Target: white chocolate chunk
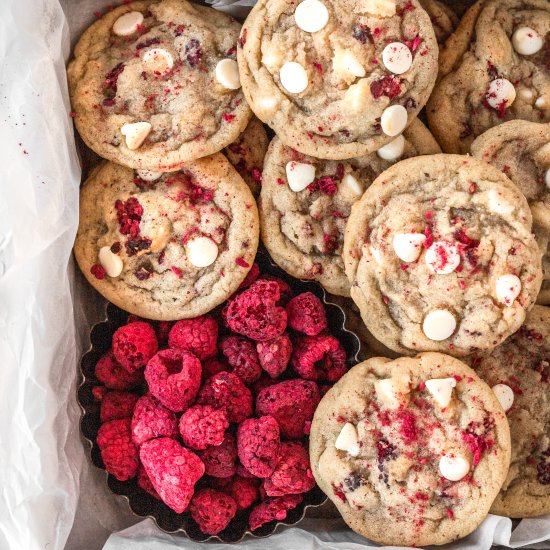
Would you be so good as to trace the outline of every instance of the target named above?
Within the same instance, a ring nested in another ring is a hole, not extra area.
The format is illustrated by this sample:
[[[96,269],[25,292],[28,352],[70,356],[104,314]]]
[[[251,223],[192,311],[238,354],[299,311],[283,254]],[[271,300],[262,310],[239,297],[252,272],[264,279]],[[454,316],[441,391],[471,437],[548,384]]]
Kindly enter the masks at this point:
[[[499,78],[490,82],[487,92],[486,98],[489,105],[496,109],[501,109],[510,107],[516,98],[516,93],[514,85],[508,79]]]
[[[280,74],[280,81],[282,86],[290,93],[298,94],[304,91],[309,86],[307,71],[299,63],[293,62],[287,62],[281,67]]]
[[[425,256],[425,261],[431,272],[441,275],[453,273],[459,265],[461,260],[460,252],[456,244],[444,241],[436,241],[427,250]]]
[[[100,250],[98,255],[99,261],[102,266],[105,270],[108,276],[114,278],[118,277],[121,273],[123,269],[123,261],[118,255],[114,254],[108,246],[103,246]]]
[[[188,241],[186,245],[186,252],[190,263],[196,267],[202,268],[211,265],[216,259],[218,255],[218,245],[211,239],[209,237],[201,236]]]
[[[407,127],[408,116],[406,108],[400,105],[393,105],[388,107],[383,111],[380,122],[382,131],[389,136],[396,136],[404,131],[403,130]]]
[[[527,102],[531,102],[533,100],[534,96],[534,92],[531,90],[527,88],[520,88],[517,92],[518,96],[523,100]]]
[[[226,89],[235,90],[239,89],[241,86],[237,63],[235,60],[226,58],[219,61],[216,66],[215,73],[216,80]]]
[[[402,74],[408,71],[412,65],[413,59],[411,51],[408,46],[400,42],[392,42],[385,47],[382,53],[382,60],[385,67],[391,72],[395,74]]]
[[[499,214],[506,215],[510,213],[514,210],[514,205],[501,197],[498,191],[491,189],[488,194],[488,205],[490,210],[495,213]]]
[[[426,238],[423,234],[415,233],[410,233],[406,234],[396,234],[393,240],[393,247],[396,255],[405,262],[413,262],[417,260],[421,253]]]
[[[363,77],[366,75],[366,71],[359,61],[351,51],[336,47],[332,61],[333,69],[335,73],[341,76],[341,78],[345,78],[350,75],[357,77]]]
[[[363,193],[363,188],[357,179],[353,175],[348,173],[343,177],[342,182],[343,185],[347,186],[350,191],[357,196],[361,196]]]
[[[550,190],[550,168],[546,170],[545,177],[545,181],[546,185]]]
[[[154,48],[145,52],[142,59],[144,64],[152,71],[167,72],[173,68],[174,64],[173,56],[166,50],[162,48]]]
[[[510,274],[505,274],[498,278],[495,285],[495,292],[498,301],[510,307],[521,292],[521,280],[516,275]]]
[[[358,456],[360,452],[360,448],[357,431],[354,425],[350,423],[345,423],[336,440],[335,445],[336,449],[341,450],[347,452],[350,456],[354,457]]]
[[[318,0],[303,0],[297,7],[294,14],[296,25],[305,32],[313,33],[322,30],[326,25],[329,19],[329,14],[325,5]]]
[[[288,184],[292,191],[299,192],[303,190],[314,181],[316,169],[314,165],[291,161],[286,164],[286,172]]]
[[[276,108],[278,104],[278,100],[274,97],[269,96],[265,96],[258,99],[258,105],[261,110],[267,114],[272,113]]]
[[[351,111],[361,111],[363,110],[368,98],[371,94],[368,79],[364,78],[358,81],[349,87],[345,93],[344,100]]]
[[[452,396],[453,388],[455,388],[457,383],[455,379],[450,377],[451,378],[435,379],[430,379],[425,382],[426,387],[429,392],[438,405],[442,408],[446,408],[450,403]]]
[[[137,11],[131,11],[126,13],[117,19],[113,25],[112,30],[115,35],[120,36],[129,36],[137,31],[140,25],[142,25],[144,18],[142,13]]]
[[[374,258],[377,263],[380,264],[382,263],[382,256],[380,251],[372,246],[370,246],[369,249],[371,254]]]
[[[506,412],[510,410],[514,402],[514,393],[512,389],[508,385],[504,384],[498,384],[494,386],[493,385],[492,389],[494,393],[502,407]]]
[[[163,172],[159,172],[151,171],[143,169],[140,169],[136,171],[139,178],[145,181],[152,182],[158,180],[163,174]]]
[[[121,128],[121,133],[125,136],[126,146],[131,150],[137,150],[143,143],[151,131],[152,127],[149,122],[138,122],[136,123],[126,123]]]
[[[427,338],[434,341],[442,341],[450,337],[456,328],[456,320],[452,313],[447,310],[433,310],[426,316],[423,322],[423,331]]]
[[[541,36],[534,29],[527,27],[520,27],[513,32],[512,39],[512,44],[517,53],[521,55],[532,55],[538,52],[543,46],[543,41]]]
[[[365,0],[365,12],[381,17],[392,17],[396,12],[396,4],[395,0]]]
[[[468,473],[470,469],[470,463],[468,459],[460,455],[448,454],[441,457],[439,464],[439,471],[443,477],[451,481],[458,481],[464,478]]]
[[[544,110],[547,106],[546,96],[540,96],[536,99],[535,103],[535,107],[538,109]]]
[[[405,146],[405,138],[400,134],[397,138],[382,147],[377,150],[377,155],[384,160],[393,161],[399,159],[403,155]]]
[[[375,381],[375,390],[378,400],[382,403],[389,409],[396,409],[400,407],[404,400],[405,395],[409,393],[408,380],[399,380],[392,378]]]

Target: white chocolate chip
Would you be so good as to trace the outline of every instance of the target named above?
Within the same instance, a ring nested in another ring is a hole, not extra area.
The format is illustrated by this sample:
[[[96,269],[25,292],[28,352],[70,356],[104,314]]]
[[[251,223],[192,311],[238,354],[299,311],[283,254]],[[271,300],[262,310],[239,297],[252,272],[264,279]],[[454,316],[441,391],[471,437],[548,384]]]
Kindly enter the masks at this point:
[[[504,384],[496,384],[492,389],[494,393],[502,407],[506,412],[510,410],[514,402],[514,393],[512,389],[508,385]]]
[[[393,247],[396,255],[405,262],[412,262],[416,261],[422,252],[422,248],[425,242],[426,238],[423,234],[415,233],[410,233],[406,234],[396,234],[393,240]]]
[[[365,0],[364,6],[365,12],[381,17],[391,17],[395,15],[396,11],[396,4],[395,0]]]
[[[499,78],[490,82],[487,92],[486,98],[489,105],[496,109],[501,109],[510,107],[516,98],[516,93],[514,85],[508,79]]]
[[[392,378],[387,379],[377,380],[375,383],[375,390],[378,400],[390,409],[396,409],[400,407],[404,400],[405,395],[411,391],[408,386],[409,380],[407,379],[400,380]]]
[[[426,381],[425,384],[427,389],[438,405],[442,408],[446,408],[450,403],[452,396],[453,388],[455,388],[457,381],[453,378],[445,378],[441,379],[431,379]]]
[[[114,278],[118,277],[121,273],[123,269],[123,261],[118,255],[114,254],[108,246],[103,246],[100,250],[98,255],[99,261],[102,266],[105,270],[108,276]]]
[[[495,292],[498,301],[510,307],[521,292],[521,280],[516,275],[510,274],[505,274],[498,278],[495,285]]]
[[[439,470],[442,476],[450,481],[458,481],[464,478],[468,473],[470,469],[470,463],[468,459],[463,456],[451,454],[447,455],[443,455],[440,460],[439,465]]]
[[[297,7],[294,14],[296,25],[305,32],[313,33],[322,30],[326,25],[329,19],[329,14],[325,5],[318,0],[303,0]]]
[[[239,89],[241,86],[237,63],[235,60],[226,58],[219,61],[216,66],[215,73],[216,80],[226,89],[235,90]]]
[[[382,147],[377,150],[377,155],[384,160],[393,161],[399,159],[403,155],[405,146],[405,138],[400,134],[397,138]]]
[[[152,182],[158,180],[163,174],[163,172],[159,172],[151,171],[143,169],[140,169],[136,171],[139,178],[145,181]]]
[[[432,311],[426,316],[423,322],[423,331],[427,338],[434,341],[441,341],[445,340],[451,336],[456,328],[456,320],[452,313],[447,310],[442,309]]]
[[[343,177],[342,181],[343,185],[347,186],[352,193],[357,196],[361,196],[363,193],[363,188],[357,179],[353,175],[348,173]]]
[[[546,170],[545,177],[545,181],[546,185],[550,190],[550,168]]]
[[[381,252],[377,249],[372,246],[370,246],[369,249],[371,254],[374,258],[377,263],[380,264],[382,263],[382,259]]]
[[[336,449],[341,450],[347,452],[350,456],[354,457],[358,456],[360,452],[360,448],[357,431],[354,425],[350,423],[345,423],[336,440],[335,445]]]
[[[541,36],[534,29],[527,27],[520,27],[513,32],[512,39],[512,44],[517,53],[524,55],[532,55],[538,52],[543,46],[543,41]]]
[[[406,45],[400,42],[392,42],[385,47],[382,53],[382,58],[384,66],[391,72],[395,74],[402,74],[408,71],[412,65],[413,59],[411,51]]]
[[[350,75],[357,77],[363,77],[366,75],[366,71],[359,61],[351,51],[336,47],[332,62],[334,72],[344,79]]]
[[[188,241],[186,245],[186,252],[190,263],[196,267],[202,268],[211,265],[216,259],[218,255],[218,245],[211,239],[209,237],[201,236]]]
[[[144,52],[142,60],[144,64],[152,71],[167,72],[173,68],[174,64],[173,56],[166,50],[162,48],[153,48]]]
[[[293,161],[291,161],[286,164],[286,172],[288,184],[292,191],[299,192],[303,190],[314,181],[316,169],[314,165],[304,163],[300,163]]]
[[[125,136],[126,146],[131,150],[137,150],[143,143],[151,131],[152,127],[149,122],[138,122],[136,123],[126,123],[121,128],[121,133]]]
[[[278,104],[278,100],[275,97],[266,96],[258,98],[258,105],[260,109],[264,112],[268,114],[273,112],[276,108]]]
[[[297,62],[287,62],[281,67],[280,74],[280,81],[282,86],[290,93],[298,94],[304,91],[309,86],[307,71]]]
[[[460,252],[456,244],[444,241],[436,241],[427,250],[425,256],[425,261],[428,267],[433,273],[441,275],[453,273],[459,265],[461,260]]]
[[[408,116],[406,108],[400,105],[393,105],[388,107],[383,111],[380,122],[382,131],[389,136],[396,136],[404,131],[403,130],[407,127]]]
[[[495,213],[499,214],[506,215],[510,213],[514,210],[514,205],[505,200],[500,196],[499,192],[494,189],[491,189],[488,194],[488,205],[490,210]]]
[[[131,11],[126,13],[117,19],[113,25],[112,30],[115,35],[120,36],[127,36],[131,35],[137,31],[140,25],[142,25],[144,18],[142,13],[137,11]]]
[[[540,96],[536,99],[535,103],[535,107],[542,110],[546,108],[547,104],[547,102],[545,96]]]

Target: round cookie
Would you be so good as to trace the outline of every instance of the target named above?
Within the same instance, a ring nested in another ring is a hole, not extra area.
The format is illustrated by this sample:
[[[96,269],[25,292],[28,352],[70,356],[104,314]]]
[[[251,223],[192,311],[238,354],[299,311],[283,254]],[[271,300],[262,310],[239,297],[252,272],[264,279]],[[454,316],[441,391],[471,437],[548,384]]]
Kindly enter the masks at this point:
[[[237,139],[248,123],[251,113],[241,90],[235,57],[240,25],[229,16],[211,8],[188,3],[184,0],[145,0],[119,6],[106,14],[85,31],[74,50],[74,60],[68,65],[68,82],[76,127],[85,143],[102,157],[125,166],[156,171],[175,171],[184,163],[219,151]]]
[[[383,148],[377,153],[343,161],[326,161],[303,155],[285,145],[276,136],[272,141],[265,159],[261,193],[259,203],[262,240],[274,261],[283,269],[296,278],[317,280],[332,294],[349,296],[350,289],[349,282],[345,274],[342,253],[344,230],[352,205],[376,177],[398,158],[438,152],[439,147],[425,126],[417,118],[395,142]]]
[[[472,143],[471,151],[473,155],[486,161],[503,171],[519,188],[526,197],[530,206],[533,217],[533,230],[542,252],[543,280],[537,303],[545,305],[550,304],[550,123],[541,124],[518,120],[504,123],[485,132]]]
[[[468,366],[456,359],[440,353],[425,353],[412,358],[404,357],[393,360],[379,357],[370,359],[352,368],[324,396],[315,412],[310,435],[310,455],[312,471],[319,486],[335,504],[345,521],[354,531],[382,545],[422,547],[450,542],[469,534],[483,521],[506,476],[510,460],[510,433],[505,414],[492,391]]]
[[[511,432],[512,446],[511,466],[502,489],[491,507],[491,513],[517,518],[536,516],[550,513],[550,308],[535,305],[520,330],[490,354],[473,357],[467,359],[479,375],[492,387],[506,410]]]
[[[536,122],[550,122],[550,73],[548,69],[549,56],[550,4],[547,0],[479,0],[466,14],[454,34],[450,37],[442,53],[440,63],[440,80],[434,89],[427,106],[429,126],[444,151],[451,153],[468,153],[473,140],[490,128],[508,120],[521,119]]]
[[[441,44],[450,36],[458,23],[458,17],[450,7],[438,0],[419,0],[420,5],[425,9],[429,16],[432,23],[435,35],[438,43]]]
[[[408,126],[426,102],[436,79],[438,47],[429,17],[416,0],[304,0],[299,3],[289,0],[259,0],[244,23],[238,49],[238,61],[244,93],[254,113],[273,128],[282,142],[302,153],[320,158],[337,160],[365,155],[390,142]]]
[[[343,252],[346,272],[351,283],[351,296],[358,305],[367,328],[385,345],[402,354],[410,354],[420,351],[441,351],[460,356],[479,350],[491,350],[519,328],[536,299],[542,278],[539,248],[531,232],[531,214],[525,198],[511,181],[498,170],[477,159],[455,155],[440,154],[403,160],[382,173],[353,207],[346,227]]]
[[[82,188],[80,198],[80,222],[74,249],[78,264],[89,282],[107,299],[130,313],[154,320],[171,320],[196,317],[209,311],[229,297],[240,285],[253,263],[258,244],[259,222],[255,201],[245,183],[223,155],[218,154],[187,164],[185,170],[160,175],[153,181],[145,181],[133,170],[107,162],[94,170]]]

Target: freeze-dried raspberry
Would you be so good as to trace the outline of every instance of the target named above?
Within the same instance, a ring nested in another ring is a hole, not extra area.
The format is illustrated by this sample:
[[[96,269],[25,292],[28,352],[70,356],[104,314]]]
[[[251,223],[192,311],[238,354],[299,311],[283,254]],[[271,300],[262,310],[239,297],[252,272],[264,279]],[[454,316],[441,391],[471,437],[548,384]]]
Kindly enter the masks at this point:
[[[296,296],[286,306],[289,326],[296,331],[312,336],[316,335],[326,329],[327,325],[326,313],[321,300],[311,292],[306,292]]]
[[[101,402],[104,397],[108,391],[108,390],[105,386],[99,385],[98,386],[94,386],[92,389],[92,394],[95,400],[99,401]]]
[[[257,501],[259,497],[258,482],[255,478],[247,478],[236,475],[229,486],[224,491],[228,493],[236,502],[238,510],[244,510],[248,508]]]
[[[224,361],[222,361],[217,358],[210,358],[200,363],[202,364],[202,377],[204,381],[216,374],[223,371],[230,371],[231,369],[229,365]]]
[[[140,464],[138,469],[137,478],[137,485],[156,499],[160,500],[160,497],[157,492],[154,488],[153,485],[142,464]]]
[[[286,306],[289,300],[293,297],[293,293],[291,288],[286,282],[279,278],[269,275],[262,275],[259,280],[274,282],[276,283],[279,289],[280,297],[278,301],[278,305]]]
[[[248,471],[245,467],[240,464],[238,464],[236,474],[241,477],[248,479],[252,479],[259,480],[259,478],[258,478]]]
[[[273,378],[279,377],[287,368],[292,352],[292,344],[288,334],[284,334],[279,337],[266,342],[257,342],[256,347],[261,367]]]
[[[204,533],[214,535],[224,530],[236,514],[237,509],[237,505],[233,498],[222,492],[207,488],[196,493],[192,499],[190,506],[190,512],[192,517],[198,525],[200,530]]]
[[[217,351],[218,326],[213,317],[207,315],[191,319],[187,319],[176,322],[170,332],[168,339],[169,347],[177,349],[186,350],[197,356],[201,361],[208,358],[216,355]]]
[[[257,263],[253,263],[252,267],[238,288],[241,289],[247,288],[257,280],[260,274],[260,269]]]
[[[280,497],[268,498],[253,509],[250,515],[249,520],[250,529],[255,530],[265,524],[274,520],[281,521],[287,517],[287,511],[295,508],[301,503],[303,499],[302,495],[285,495],[287,496]]]
[[[269,478],[265,479],[263,486],[268,496],[281,496],[289,494],[298,494],[307,492],[315,486],[315,482],[310,467],[309,454],[302,444],[297,442],[284,442],[281,446],[281,459],[277,466]]]
[[[206,381],[200,390],[197,400],[198,404],[210,405],[216,408],[225,410],[229,422],[240,422],[252,415],[253,409],[251,392],[235,374],[223,371],[213,376]]]
[[[215,409],[208,405],[195,405],[184,412],[179,421],[179,428],[184,444],[192,449],[203,450],[210,446],[215,446],[219,445],[223,442],[225,430],[229,427],[229,423],[227,419],[226,412],[222,409]]]
[[[221,345],[221,349],[229,364],[232,368],[232,372],[240,378],[245,384],[250,385],[259,379],[262,372],[254,344],[249,340],[243,337],[235,336],[229,336],[224,339]]]
[[[143,371],[137,371],[130,373],[118,363],[111,349],[104,356],[100,358],[95,367],[95,374],[98,380],[104,384],[106,388],[116,390],[129,390],[134,388],[143,382]]]
[[[235,438],[231,435],[227,433],[224,437],[223,442],[217,446],[210,446],[200,454],[202,460],[204,464],[206,473],[212,477],[225,478],[233,476],[236,472],[237,448]]]
[[[256,401],[256,412],[260,415],[271,415],[277,420],[282,436],[291,439],[300,439],[304,436],[306,424],[311,421],[316,408],[320,400],[319,391],[316,383],[308,380],[292,379],[267,387],[258,394]]]
[[[325,380],[331,382],[335,382],[341,378],[347,371],[346,359],[346,352],[338,340],[334,337],[330,335],[319,335],[315,336],[306,336],[298,338],[295,343],[291,363],[296,372],[302,377],[309,380]]]
[[[395,98],[401,91],[401,84],[399,79],[393,76],[387,75],[380,79],[372,81],[370,85],[370,90],[372,95],[374,99],[378,99],[382,96],[385,96],[391,99]]]
[[[134,407],[138,399],[137,395],[127,392],[112,391],[105,394],[101,402],[100,417],[102,423],[112,420],[127,418],[131,418],[133,413]]]
[[[239,425],[237,435],[237,444],[239,460],[248,471],[259,478],[264,478],[271,475],[281,458],[280,449],[281,451],[280,431],[276,420],[271,416],[264,416],[258,419],[250,419],[246,420]]]
[[[117,360],[127,371],[131,373],[144,367],[150,359],[156,352],[158,348],[158,343],[155,331],[149,323],[138,321],[121,327],[115,331],[112,341],[113,351],[114,355]]]
[[[139,461],[138,460],[137,448],[133,442],[131,436],[131,419],[122,419],[112,420],[101,425],[98,431],[97,441],[106,470],[120,481],[124,481],[134,477],[137,473]]]
[[[186,510],[194,492],[194,485],[202,476],[205,470],[204,465],[198,456],[180,445],[177,441],[164,437],[146,441],[140,448],[139,457],[151,482],[163,502],[177,513],[181,513]]]
[[[166,349],[157,353],[148,363],[145,369],[145,377],[152,395],[158,399],[165,407],[175,412],[182,412],[190,406],[195,398],[200,387],[201,379],[201,366],[199,360],[190,352],[171,349]]]
[[[161,404],[152,396],[147,395],[140,398],[137,402],[134,409],[132,419],[132,437],[135,444],[139,446],[148,440],[161,436],[175,438],[179,435],[176,415]]]

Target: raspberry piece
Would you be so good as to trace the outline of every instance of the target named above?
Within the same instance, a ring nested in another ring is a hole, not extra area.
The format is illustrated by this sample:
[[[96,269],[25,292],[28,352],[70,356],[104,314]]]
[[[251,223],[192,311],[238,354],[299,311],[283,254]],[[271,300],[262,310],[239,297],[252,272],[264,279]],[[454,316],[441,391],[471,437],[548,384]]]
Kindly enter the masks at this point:
[[[306,292],[296,296],[288,303],[286,308],[289,326],[296,331],[312,336],[316,335],[327,328],[326,312],[322,303],[317,296],[310,292]]]
[[[199,41],[193,37],[185,46],[185,56],[187,61],[191,67],[197,66],[201,61],[203,54],[202,48]]]
[[[168,341],[168,347],[189,351],[198,357],[201,361],[217,354],[217,348],[218,326],[213,317],[208,315],[190,319],[182,320],[175,323],[169,334]]]
[[[198,450],[203,450],[210,446],[215,446],[219,445],[223,442],[225,430],[230,426],[225,411],[221,409],[215,409],[208,405],[195,405],[184,412],[179,421],[179,428],[184,444],[188,447]]]
[[[252,478],[247,478],[236,475],[229,486],[225,491],[235,500],[238,510],[245,510],[254,504],[259,499],[259,492],[257,487],[258,481]]]
[[[163,406],[152,396],[147,395],[140,398],[137,402],[134,409],[132,419],[132,439],[137,446],[141,445],[146,441],[161,436],[176,438],[178,435],[177,419],[174,413]]]
[[[252,415],[253,410],[252,403],[252,395],[250,391],[243,383],[237,375],[223,371],[213,376],[206,381],[199,392],[197,403],[204,405],[210,405],[215,408],[225,410],[229,422],[241,422]]]
[[[378,80],[372,81],[370,85],[370,90],[372,95],[374,99],[377,99],[384,95],[388,97],[390,100],[393,99],[399,95],[401,91],[401,84],[399,79],[393,76],[387,75],[382,78]]]
[[[138,399],[137,395],[127,392],[112,391],[105,394],[101,402],[100,417],[102,423],[112,420],[127,418],[131,418],[133,413],[134,407]]]
[[[98,380],[104,384],[106,388],[116,390],[130,390],[141,384],[143,380],[143,371],[135,371],[130,373],[118,363],[111,349],[104,356],[100,358],[95,367],[95,374]]]
[[[276,420],[271,416],[263,416],[258,419],[250,419],[246,420],[239,425],[237,435],[237,444],[239,460],[248,471],[257,477],[261,478],[265,478],[271,475],[281,458],[281,450],[280,431]]]
[[[287,283],[281,279],[270,275],[263,275],[260,280],[268,281],[276,283],[279,289],[280,297],[278,301],[278,305],[286,306],[288,302],[293,296],[293,291]]]
[[[204,465],[198,456],[180,445],[177,441],[164,437],[147,441],[140,447],[139,456],[151,483],[163,502],[177,513],[181,513],[186,510],[193,495],[195,483],[201,478],[205,470]]]
[[[344,349],[336,338],[330,335],[319,335],[315,336],[306,336],[298,338],[295,343],[291,363],[296,372],[302,377],[309,380],[325,380],[331,382],[335,382],[341,378],[347,371],[346,359],[346,353]]]
[[[252,267],[238,288],[241,289],[247,288],[257,280],[260,274],[260,269],[257,263],[253,263]]]
[[[200,387],[201,379],[201,366],[199,360],[192,354],[186,351],[167,349],[159,352],[149,361],[145,369],[145,377],[152,395],[158,399],[165,407],[175,412],[181,412],[188,408],[195,398]]]
[[[206,473],[212,477],[221,478],[225,478],[233,476],[236,472],[237,448],[235,438],[231,435],[227,433],[224,437],[223,442],[217,446],[211,446],[201,453],[201,458],[204,464]]]
[[[150,479],[142,464],[140,464],[138,469],[137,478],[137,485],[156,499],[160,500],[160,497],[154,488]]]
[[[229,364],[232,368],[232,372],[240,378],[245,384],[249,385],[257,381],[260,377],[262,372],[255,347],[253,343],[245,338],[236,336],[229,336],[222,341],[221,349]]]
[[[288,334],[284,334],[279,337],[266,342],[257,342],[256,349],[261,367],[269,374],[271,378],[277,378],[286,370],[292,353],[292,344]]]
[[[205,380],[220,372],[225,371],[229,371],[230,367],[225,361],[221,361],[217,358],[210,358],[202,362],[202,376],[203,380]]]
[[[319,391],[316,383],[308,380],[292,379],[270,386],[262,390],[258,395],[256,401],[256,412],[260,415],[270,415],[275,418],[279,426],[282,436],[291,439],[301,439],[304,435],[307,423],[311,421],[316,408],[320,400]]]
[[[200,530],[204,533],[214,535],[224,530],[236,514],[237,509],[237,505],[233,498],[226,494],[212,489],[207,488],[201,490],[194,495],[190,505],[190,512],[192,517],[198,525]]]
[[[106,468],[107,472],[113,475],[120,481],[124,481],[134,477],[137,473],[139,463],[138,458],[137,449],[132,440],[131,435],[131,420],[128,418],[122,419],[112,420],[101,425],[98,431],[97,442],[101,452],[101,456]]]
[[[309,454],[305,447],[300,443],[296,442],[284,442],[281,446],[281,459],[277,466],[269,478],[264,480],[263,486],[268,496],[281,496],[289,494],[298,494],[307,492],[315,486],[315,482],[310,467]]]
[[[131,373],[144,367],[151,358],[158,351],[158,343],[155,331],[149,323],[138,321],[121,327],[114,332],[112,343],[114,356],[120,364],[124,368]]]
[[[303,499],[302,495],[287,495],[282,497],[269,498],[264,501],[255,507],[252,511],[249,518],[250,529],[254,531],[263,525],[274,520],[281,521],[287,517],[287,511],[295,508],[300,504]]]

